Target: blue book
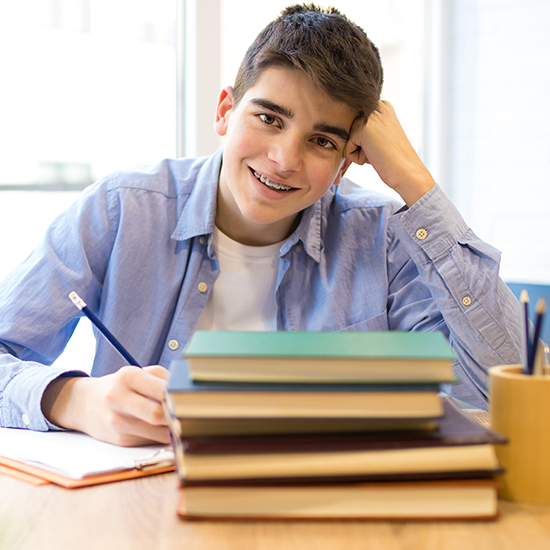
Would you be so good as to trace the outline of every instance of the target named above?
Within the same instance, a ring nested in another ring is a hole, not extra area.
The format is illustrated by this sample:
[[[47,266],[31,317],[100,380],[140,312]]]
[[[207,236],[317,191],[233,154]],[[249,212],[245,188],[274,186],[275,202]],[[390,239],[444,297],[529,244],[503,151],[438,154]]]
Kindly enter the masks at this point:
[[[444,413],[437,383],[380,384],[352,383],[331,384],[325,383],[265,383],[243,382],[206,382],[191,379],[187,360],[179,360],[171,363],[171,374],[167,387],[167,392],[173,414],[178,418],[215,419],[225,418],[232,419],[420,419],[438,418]]]

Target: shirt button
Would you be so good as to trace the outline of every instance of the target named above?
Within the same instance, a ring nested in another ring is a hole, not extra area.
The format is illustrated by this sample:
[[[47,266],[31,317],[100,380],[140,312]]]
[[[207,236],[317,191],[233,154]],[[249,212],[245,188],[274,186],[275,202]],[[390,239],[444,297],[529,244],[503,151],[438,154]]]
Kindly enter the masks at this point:
[[[25,413],[23,413],[22,416],[22,420],[24,424],[28,426],[30,424],[30,420],[27,414]]]
[[[423,228],[421,228],[416,231],[416,237],[420,240],[425,240],[428,234],[427,230]]]
[[[168,344],[169,349],[173,351],[178,349],[179,347],[179,343],[178,341],[173,339],[174,340],[170,340]]]
[[[199,239],[200,244],[204,245],[206,241],[205,237],[203,236],[202,235]]]
[[[462,298],[462,302],[464,306],[468,306],[471,305],[472,301],[470,297],[468,296],[466,296]]]
[[[295,249],[297,253],[300,253],[302,250],[302,246],[298,244],[299,245],[296,245]]]
[[[208,288],[206,283],[204,282],[200,282],[198,286],[198,290],[202,293],[206,292],[207,288]]]

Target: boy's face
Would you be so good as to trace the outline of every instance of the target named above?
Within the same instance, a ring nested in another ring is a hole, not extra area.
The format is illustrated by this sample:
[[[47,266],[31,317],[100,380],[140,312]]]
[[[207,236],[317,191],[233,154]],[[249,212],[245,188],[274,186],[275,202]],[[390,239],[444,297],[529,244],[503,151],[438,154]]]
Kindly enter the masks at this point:
[[[332,184],[338,184],[350,163],[342,155],[356,114],[346,104],[336,102],[314,85],[305,74],[292,69],[270,68],[264,71],[255,85],[247,91],[237,105],[233,105],[233,93],[230,86],[221,92],[217,110],[215,129],[220,136],[226,136],[222,166],[220,174],[216,223],[220,230],[235,240],[250,245],[271,244],[285,239],[293,229],[299,213],[322,197]]]

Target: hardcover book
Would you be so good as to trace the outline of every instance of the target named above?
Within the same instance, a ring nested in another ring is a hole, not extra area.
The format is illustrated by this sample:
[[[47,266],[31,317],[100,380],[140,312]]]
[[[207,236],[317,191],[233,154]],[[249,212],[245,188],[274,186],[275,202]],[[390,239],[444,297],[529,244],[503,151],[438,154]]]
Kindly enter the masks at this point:
[[[443,399],[445,413],[437,429],[430,431],[408,431],[293,435],[281,436],[231,437],[182,437],[183,454],[177,467],[185,482],[223,480],[319,479],[323,477],[350,477],[366,479],[381,479],[396,476],[408,479],[454,477],[472,475],[489,477],[499,471],[499,466],[494,445],[506,443],[506,439],[491,429],[483,426],[463,412],[448,398]]]
[[[256,332],[222,331],[196,331],[184,351],[183,358],[189,361],[191,377],[196,380],[275,382],[388,382],[450,382],[454,380],[452,365],[455,357],[442,332],[302,332],[280,331]]]
[[[208,418],[186,417],[181,416],[177,419],[182,433],[187,437],[241,435],[247,435],[327,433],[359,432],[370,431],[435,430],[438,424],[438,418],[329,418],[325,416],[317,418],[286,417],[282,418]],[[173,408],[173,404],[169,405]]]
[[[192,380],[189,374],[188,361],[172,361],[167,390],[176,418],[359,418],[369,419],[382,418],[432,418],[441,416],[443,412],[438,384],[341,384],[205,382]]]
[[[471,480],[456,480],[365,483],[345,483],[269,485],[270,484],[229,486],[210,484],[182,486],[177,512],[182,517],[189,520],[317,520],[390,520],[394,521],[435,520],[487,520],[497,518],[497,483],[489,479]]]

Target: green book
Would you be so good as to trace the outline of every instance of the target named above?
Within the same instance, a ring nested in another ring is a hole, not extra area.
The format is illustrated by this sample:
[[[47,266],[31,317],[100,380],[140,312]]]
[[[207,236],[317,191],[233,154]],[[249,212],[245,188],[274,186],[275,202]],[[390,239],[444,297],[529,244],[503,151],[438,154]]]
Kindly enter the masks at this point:
[[[224,331],[196,331],[183,353],[183,357],[189,364],[191,379],[201,381],[268,382],[302,383],[306,382],[325,383],[401,383],[424,382],[438,383],[454,381],[453,364],[455,356],[443,334],[439,332],[299,332],[277,331],[268,332]]]

